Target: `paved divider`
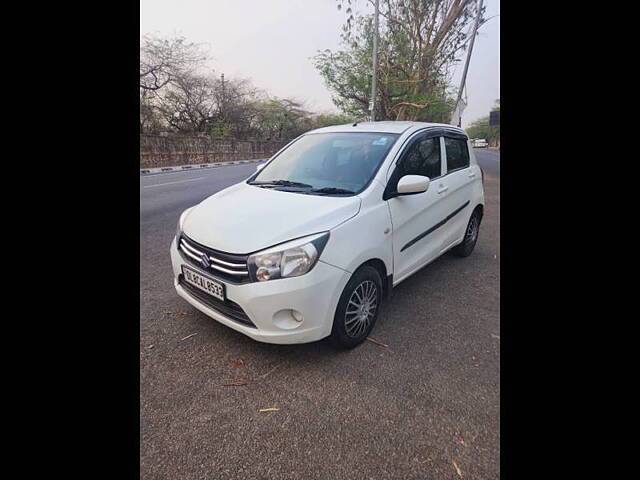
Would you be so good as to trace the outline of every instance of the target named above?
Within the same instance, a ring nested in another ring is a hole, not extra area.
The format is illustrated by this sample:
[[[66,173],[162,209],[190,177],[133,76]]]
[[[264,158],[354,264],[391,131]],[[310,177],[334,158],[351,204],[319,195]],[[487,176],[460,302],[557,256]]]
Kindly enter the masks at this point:
[[[236,161],[220,162],[204,164],[188,165],[177,166],[146,169],[140,169],[140,175],[145,175],[169,172],[189,170],[195,170],[209,168],[213,168],[228,165],[232,165],[262,162],[269,159],[264,158],[262,159],[256,159]]]

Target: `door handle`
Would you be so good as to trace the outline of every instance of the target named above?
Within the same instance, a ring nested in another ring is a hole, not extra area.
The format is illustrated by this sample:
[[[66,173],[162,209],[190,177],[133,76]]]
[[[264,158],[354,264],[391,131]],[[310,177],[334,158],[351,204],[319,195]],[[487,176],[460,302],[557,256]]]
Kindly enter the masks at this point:
[[[448,186],[440,185],[440,187],[437,191],[438,195],[439,194],[446,192],[448,190]]]
[[[474,178],[476,176],[476,172],[474,171],[470,171],[468,176],[471,178]]]

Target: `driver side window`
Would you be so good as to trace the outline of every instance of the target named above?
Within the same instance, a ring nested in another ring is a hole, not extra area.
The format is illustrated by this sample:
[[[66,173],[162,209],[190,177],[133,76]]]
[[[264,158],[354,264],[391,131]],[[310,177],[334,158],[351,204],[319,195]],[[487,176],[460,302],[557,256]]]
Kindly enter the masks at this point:
[[[416,139],[405,153],[398,166],[399,172],[399,178],[405,175],[420,175],[428,177],[431,179],[436,178],[441,176],[440,137],[429,137]]]

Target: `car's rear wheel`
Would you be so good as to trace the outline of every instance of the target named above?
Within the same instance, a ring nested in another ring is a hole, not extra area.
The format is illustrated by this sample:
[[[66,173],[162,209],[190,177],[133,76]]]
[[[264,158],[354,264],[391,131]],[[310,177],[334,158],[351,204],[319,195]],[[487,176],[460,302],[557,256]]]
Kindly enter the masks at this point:
[[[450,251],[455,255],[461,257],[466,257],[470,255],[474,249],[478,236],[480,223],[482,216],[479,209],[477,207],[472,214],[468,223],[463,241]]]
[[[334,321],[330,338],[333,345],[339,348],[352,348],[363,342],[372,330],[378,316],[382,295],[382,280],[378,271],[368,264],[359,268],[353,275],[345,287],[338,303],[334,317]]]

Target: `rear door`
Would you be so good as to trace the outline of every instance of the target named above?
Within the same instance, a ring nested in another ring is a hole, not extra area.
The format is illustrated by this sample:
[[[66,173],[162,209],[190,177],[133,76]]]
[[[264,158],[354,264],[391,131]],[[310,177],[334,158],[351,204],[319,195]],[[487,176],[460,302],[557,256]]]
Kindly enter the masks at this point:
[[[443,232],[437,225],[446,215],[446,207],[443,203],[443,194],[439,179],[441,178],[443,170],[442,146],[440,137],[427,133],[417,133],[407,144],[401,154],[395,168],[390,169],[386,192],[395,191],[399,179],[405,175],[421,175],[429,177],[431,182],[426,192],[410,195],[388,198],[388,202],[393,226],[394,280],[400,281],[440,254],[444,239]]]
[[[473,182],[481,180],[481,173],[478,166],[470,163],[470,141],[461,137],[449,137],[445,134],[443,142],[444,146],[445,170],[442,183],[446,184],[448,199],[447,203],[450,210],[450,216],[444,229],[444,236],[442,249],[445,250],[461,240],[464,234],[473,206],[471,202],[473,190]]]

